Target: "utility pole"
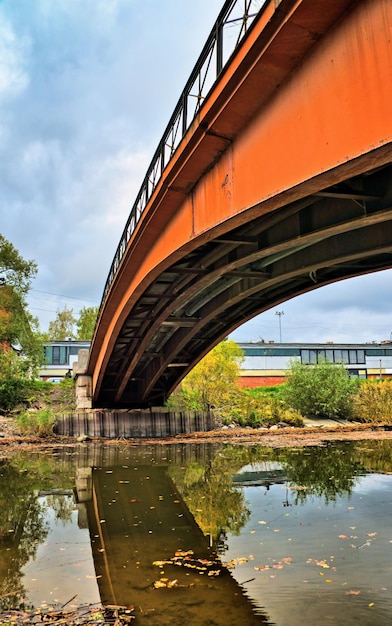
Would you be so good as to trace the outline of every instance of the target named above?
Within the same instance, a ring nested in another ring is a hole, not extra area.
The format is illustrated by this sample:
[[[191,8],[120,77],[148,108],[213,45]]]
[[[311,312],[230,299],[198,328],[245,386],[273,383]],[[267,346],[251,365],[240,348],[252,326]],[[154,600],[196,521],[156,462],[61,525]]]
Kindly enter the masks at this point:
[[[279,316],[279,333],[280,343],[282,343],[282,339],[281,322],[281,316],[284,315],[284,311],[277,311],[276,310],[275,315]]]

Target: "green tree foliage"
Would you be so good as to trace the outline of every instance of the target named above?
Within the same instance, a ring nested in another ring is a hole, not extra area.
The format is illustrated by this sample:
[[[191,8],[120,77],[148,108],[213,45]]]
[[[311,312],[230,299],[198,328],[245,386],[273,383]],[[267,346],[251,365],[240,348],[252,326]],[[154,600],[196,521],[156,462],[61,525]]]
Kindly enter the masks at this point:
[[[31,373],[29,361],[20,356],[13,349],[0,349],[0,407],[6,410],[10,410],[24,400],[31,380]]]
[[[0,408],[10,409],[24,399],[27,387],[36,374],[37,370],[43,359],[42,339],[38,331],[38,321],[29,313],[25,299],[33,279],[38,271],[35,261],[25,261],[11,243],[0,234]],[[17,347],[18,353],[14,352]]]
[[[68,309],[66,305],[63,310],[57,310],[56,318],[49,323],[49,327],[47,335],[47,339],[50,341],[58,341],[67,340],[68,338],[75,339],[74,327],[76,320],[73,314],[73,309]]]
[[[343,364],[333,364],[325,360],[321,360],[315,365],[306,365],[296,361],[291,364],[286,385],[283,392],[283,396],[288,405],[297,410],[304,416],[333,418],[338,417],[350,417],[352,410],[352,397],[357,385],[356,381],[351,381]]]
[[[37,272],[36,262],[24,260],[14,246],[0,234],[0,343],[3,349],[13,345],[21,348],[25,356],[29,359],[31,367],[36,367],[42,361],[42,344],[38,331],[38,321],[29,313],[25,298],[30,288],[31,283]]]
[[[78,319],[74,315],[73,310],[66,306],[61,310],[57,310],[56,318],[50,322],[48,331],[45,335],[45,341],[63,341],[69,338],[84,341],[90,341],[93,335],[98,313],[98,307],[83,307],[80,311]]]
[[[28,292],[31,286],[31,282],[36,275],[38,270],[35,261],[28,261],[24,260],[14,246],[9,242],[0,234],[0,276],[5,284],[11,287],[21,297],[25,296]]]
[[[80,318],[76,321],[77,333],[76,339],[83,341],[91,341],[93,336],[99,309],[98,307],[84,307],[80,310],[79,317]]]
[[[177,405],[196,410],[207,410],[211,408],[220,408],[233,405],[233,398],[239,390],[236,382],[239,376],[241,364],[244,358],[243,352],[234,340],[225,340],[212,349],[183,380],[181,386],[176,392],[171,401],[171,405]]]

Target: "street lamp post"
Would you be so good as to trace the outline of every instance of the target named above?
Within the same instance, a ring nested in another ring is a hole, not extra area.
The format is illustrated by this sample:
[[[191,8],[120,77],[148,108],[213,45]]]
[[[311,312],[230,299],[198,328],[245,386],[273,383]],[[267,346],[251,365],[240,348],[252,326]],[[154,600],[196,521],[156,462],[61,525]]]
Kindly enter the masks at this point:
[[[276,315],[279,317],[279,333],[280,343],[282,343],[282,339],[281,322],[281,316],[284,315],[284,311],[276,311],[275,314]]]

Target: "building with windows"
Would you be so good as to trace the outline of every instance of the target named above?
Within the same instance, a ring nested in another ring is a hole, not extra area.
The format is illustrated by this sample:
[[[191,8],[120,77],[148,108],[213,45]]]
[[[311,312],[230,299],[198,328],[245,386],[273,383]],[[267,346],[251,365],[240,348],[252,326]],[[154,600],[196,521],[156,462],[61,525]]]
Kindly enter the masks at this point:
[[[350,344],[278,343],[270,342],[242,343],[238,344],[244,353],[245,359],[241,366],[240,379],[241,387],[248,388],[263,386],[271,386],[285,382],[287,372],[292,362],[296,360],[306,364],[315,364],[319,358],[327,359],[332,363],[344,363],[351,377],[370,378],[392,378],[392,341],[385,341],[380,343],[360,344]],[[44,343],[45,363],[40,370],[40,380],[63,379],[67,374],[72,372],[73,364],[77,360],[79,349],[90,349],[90,341],[65,340]]]
[[[392,341],[386,341],[381,343],[359,344],[340,344],[328,343],[324,344],[302,343],[276,343],[272,342],[246,343],[239,344],[245,355],[245,359],[241,367],[241,377],[240,382],[242,387],[250,388],[280,384],[285,381],[287,371],[294,360],[306,364],[314,364],[321,358],[333,363],[343,363],[348,371],[351,377],[370,378],[392,378]]]
[[[44,343],[45,362],[40,371],[40,380],[56,379],[54,382],[65,377],[72,372],[73,364],[77,360],[79,349],[90,349],[90,341],[63,340],[65,341],[55,341]]]

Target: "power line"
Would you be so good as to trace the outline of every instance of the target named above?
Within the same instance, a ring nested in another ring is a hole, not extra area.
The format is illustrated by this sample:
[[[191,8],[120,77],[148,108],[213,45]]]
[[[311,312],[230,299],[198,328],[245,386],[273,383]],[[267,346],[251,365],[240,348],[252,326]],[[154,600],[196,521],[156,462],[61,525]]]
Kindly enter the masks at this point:
[[[63,294],[58,294],[50,292],[43,291],[41,290],[31,289],[29,293],[33,292],[40,293],[57,297],[65,298],[66,299],[78,300],[86,302],[90,302],[95,304],[98,305],[97,301],[95,300],[91,300],[87,298],[83,298],[65,295]]]

